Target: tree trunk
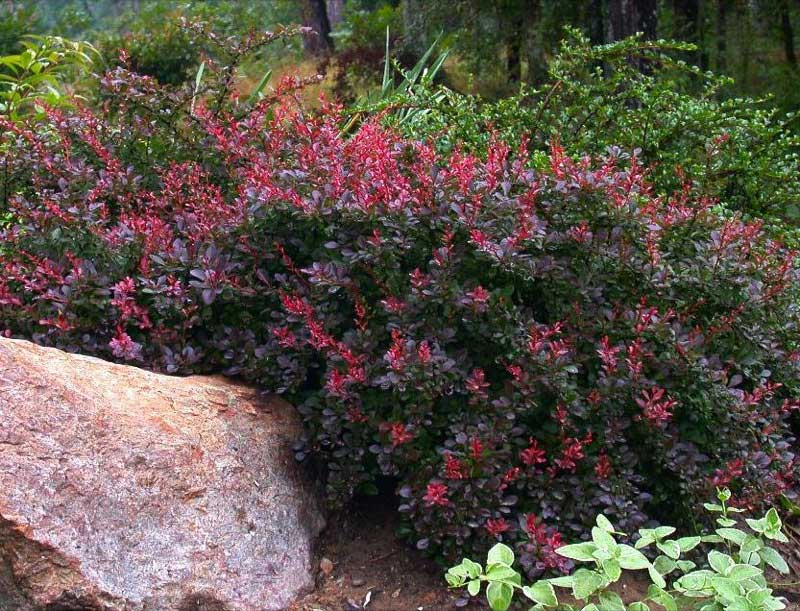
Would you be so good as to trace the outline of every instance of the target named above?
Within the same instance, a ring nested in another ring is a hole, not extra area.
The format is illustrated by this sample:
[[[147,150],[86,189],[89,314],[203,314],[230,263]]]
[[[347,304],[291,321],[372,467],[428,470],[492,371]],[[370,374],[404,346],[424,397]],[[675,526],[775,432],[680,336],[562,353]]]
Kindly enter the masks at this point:
[[[718,72],[724,71],[726,67],[727,51],[727,6],[728,0],[717,0],[716,40],[717,46],[717,64],[716,68]]]
[[[673,0],[673,11],[675,15],[677,25],[677,29],[674,35],[681,40],[686,40],[695,43],[698,47],[694,61],[705,71],[708,67],[708,58],[704,42],[703,11],[701,5],[703,0]]]
[[[634,3],[637,8],[638,22],[637,29],[643,32],[646,40],[653,40],[657,38],[657,23],[658,11],[657,0],[639,0]]]
[[[657,20],[657,0],[609,0],[609,23],[608,38],[610,42],[622,39],[639,32],[643,33],[645,39],[650,40],[656,38]]]
[[[593,45],[599,45],[606,42],[604,34],[604,19],[603,0],[590,0],[588,9],[589,19],[588,32],[590,40]]]
[[[709,70],[709,55],[706,24],[708,19],[708,0],[698,0],[699,7],[697,24],[698,40],[697,38],[698,49],[697,53],[698,57],[698,63],[701,69],[705,71]]]
[[[792,69],[797,67],[797,60],[794,43],[794,38],[789,9],[788,0],[781,0],[779,4],[781,37],[784,49],[785,59]]]
[[[744,87],[745,91],[749,91],[753,83],[750,72],[752,63],[753,55],[752,51],[754,40],[755,29],[758,24],[755,21],[753,12],[754,6],[748,2],[737,7],[738,11],[735,24],[738,32],[742,31],[741,44],[737,46],[737,52],[741,54],[741,58],[740,69],[737,75],[737,85]]]
[[[405,51],[409,53],[412,57],[418,58],[422,56],[426,48],[426,42],[427,34],[424,7],[424,0],[402,0],[403,32],[403,42]]]
[[[515,18],[509,25],[508,34],[506,41],[506,47],[507,73],[510,84],[515,85],[520,83],[522,79],[522,47],[523,27],[521,15],[519,18]]]
[[[126,0],[112,0],[112,4],[114,12],[118,16],[122,15],[125,11],[125,4],[127,4]]]
[[[334,29],[342,22],[345,0],[327,0],[327,14],[329,22],[331,28]]]
[[[608,34],[607,38],[609,42],[615,41],[625,37],[627,29],[626,8],[627,4],[626,0],[610,0],[609,4],[608,25]]]
[[[320,57],[329,55],[333,50],[333,41],[330,35],[331,31],[325,0],[301,0],[300,4],[302,24],[312,29],[313,33],[306,34],[303,38],[303,46],[307,54],[314,56]]]

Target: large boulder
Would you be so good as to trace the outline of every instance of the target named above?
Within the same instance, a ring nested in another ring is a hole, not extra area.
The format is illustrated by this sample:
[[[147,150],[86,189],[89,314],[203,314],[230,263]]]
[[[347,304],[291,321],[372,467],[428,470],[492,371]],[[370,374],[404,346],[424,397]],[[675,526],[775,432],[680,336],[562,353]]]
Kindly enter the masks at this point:
[[[300,435],[300,424],[292,406],[276,398],[263,398],[256,390],[216,377],[173,378],[13,340],[0,339],[0,610],[263,611],[285,609],[293,598],[312,585],[312,545],[324,522],[315,490],[292,459],[291,442]]]

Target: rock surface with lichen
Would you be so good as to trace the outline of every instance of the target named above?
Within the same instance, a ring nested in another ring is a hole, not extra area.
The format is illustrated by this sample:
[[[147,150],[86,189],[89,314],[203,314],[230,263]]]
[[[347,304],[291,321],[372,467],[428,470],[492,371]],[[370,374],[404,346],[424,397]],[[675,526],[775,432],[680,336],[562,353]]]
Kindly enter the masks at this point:
[[[161,611],[166,610],[263,611],[285,609],[293,598],[313,585],[312,545],[323,524],[321,505],[313,487],[293,459],[290,443],[302,433],[294,408],[279,399],[261,397],[256,390],[216,377],[173,378],[13,340],[0,339],[0,611],[79,610]]]

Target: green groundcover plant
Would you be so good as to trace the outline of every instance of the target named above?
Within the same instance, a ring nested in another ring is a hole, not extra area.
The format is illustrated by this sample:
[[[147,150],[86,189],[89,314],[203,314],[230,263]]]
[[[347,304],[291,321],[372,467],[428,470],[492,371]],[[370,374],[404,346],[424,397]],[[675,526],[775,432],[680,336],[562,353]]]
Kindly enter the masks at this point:
[[[639,530],[634,546],[616,541],[621,535],[604,515],[598,515],[589,541],[558,547],[556,554],[586,565],[568,576],[540,580],[530,585],[523,585],[522,577],[514,567],[515,553],[506,545],[498,542],[488,553],[485,568],[468,558],[447,571],[446,578],[451,588],[466,588],[470,596],[477,596],[485,585],[486,598],[492,611],[504,611],[510,607],[517,592],[532,603],[531,611],[557,610],[572,611],[645,611],[660,607],[669,611],[696,609],[702,611],[773,611],[787,608],[785,602],[775,595],[765,576],[765,569],[770,568],[782,574],[789,574],[789,566],[773,545],[777,542],[787,542],[778,513],[772,508],[760,519],[745,519],[744,525],[734,518],[744,510],[729,505],[730,490],[719,490],[719,503],[707,503],[704,508],[716,515],[716,527],[712,535],[672,538],[677,529],[667,526]],[[613,587],[627,571],[646,571],[650,583],[645,599],[625,603]],[[559,603],[556,588],[569,590],[574,603]],[[705,557],[693,554],[699,565],[685,555],[704,547]]]

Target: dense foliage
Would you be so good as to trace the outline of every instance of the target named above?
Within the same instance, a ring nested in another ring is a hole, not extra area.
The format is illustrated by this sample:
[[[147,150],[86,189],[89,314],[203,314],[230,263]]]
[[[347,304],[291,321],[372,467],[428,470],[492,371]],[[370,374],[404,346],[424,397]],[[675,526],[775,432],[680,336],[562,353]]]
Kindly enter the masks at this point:
[[[23,51],[22,42],[27,35],[55,36],[91,42],[100,52],[100,65],[118,66],[121,54],[139,74],[152,76],[160,82],[175,85],[192,81],[205,56],[215,56],[220,48],[207,39],[199,38],[180,26],[181,20],[209,23],[220,38],[234,36],[243,38],[253,32],[298,22],[299,14],[295,3],[288,0],[253,0],[246,2],[231,0],[216,0],[212,2],[189,2],[165,0],[49,0],[45,2],[25,0],[0,4],[0,55],[14,54]],[[244,76],[258,80],[266,68],[297,63],[301,59],[299,41],[291,37],[249,58],[251,65]]]
[[[220,38],[234,37],[243,38],[255,31],[262,31],[269,26],[296,21],[293,10],[287,13],[281,2],[267,2],[261,1],[238,3],[227,0],[213,3],[147,2],[139,10],[126,12],[93,36],[108,62],[116,66],[121,53],[125,55],[129,64],[137,73],[154,77],[160,83],[177,85],[193,80],[204,57],[217,57],[221,48],[206,37],[199,37],[179,25],[182,20],[207,23]],[[283,59],[298,60],[296,38],[282,39],[282,44],[262,49],[248,60],[255,65],[253,73],[263,73],[265,65],[273,67]]]
[[[596,44],[611,43],[641,31],[648,40],[671,38],[697,44],[697,48],[685,52],[683,56],[689,63],[735,77],[735,84],[726,88],[727,93],[762,96],[768,92],[775,94],[777,103],[785,110],[798,110],[800,100],[794,87],[798,68],[795,33],[800,23],[800,4],[786,0],[441,0],[435,2],[421,0],[401,0],[400,5],[403,14],[405,43],[421,52],[432,39],[443,31],[461,61],[454,73],[467,72],[469,78],[462,89],[494,97],[511,94],[519,83],[538,84],[546,76],[544,72],[548,59],[557,52],[562,28],[567,25],[580,29]],[[352,4],[371,5],[375,0],[346,0]]]
[[[15,120],[24,114],[40,112],[42,105],[53,107],[71,104],[77,95],[74,89],[71,96],[65,95],[63,83],[88,70],[92,65],[97,52],[87,43],[76,42],[57,37],[28,36],[20,41],[21,53],[0,56],[0,114]]]
[[[263,99],[234,96],[235,70],[208,60],[202,79],[176,90],[119,66],[105,75],[103,109],[55,110],[14,123],[3,119],[4,206],[13,214],[0,248],[0,323],[6,334],[175,374],[223,370],[290,396],[305,418],[307,435],[297,446],[298,459],[314,459],[326,466],[328,491],[335,502],[369,490],[384,476],[396,480],[409,535],[421,547],[448,555],[501,539],[517,546],[522,566],[531,574],[563,566],[553,551],[564,536],[583,534],[600,510],[630,531],[652,518],[684,519],[716,485],[729,485],[751,506],[792,490],[798,469],[790,420],[799,406],[798,281],[795,254],[764,234],[760,223],[716,212],[713,199],[693,191],[690,179],[674,193],[654,191],[638,154],[613,148],[602,156],[572,157],[555,141],[546,155],[530,155],[524,138],[512,148],[492,137],[482,157],[405,137],[373,117],[355,126],[332,104],[312,113],[291,94],[303,83],[287,78]],[[223,42],[235,64],[287,31]]]
[[[22,50],[22,40],[25,35],[37,32],[39,25],[36,13],[32,6],[27,8],[12,9],[8,8],[0,9],[0,56],[15,54]]]
[[[795,225],[800,217],[800,138],[791,130],[798,116],[782,114],[762,102],[745,98],[720,101],[716,94],[728,83],[728,79],[705,73],[674,58],[694,48],[687,44],[661,41],[657,43],[634,38],[594,48],[578,31],[570,31],[559,52],[548,65],[547,78],[538,88],[523,88],[518,95],[488,103],[476,97],[456,93],[446,88],[417,87],[401,97],[387,100],[382,106],[404,105],[425,109],[399,126],[409,135],[430,134],[443,152],[459,148],[484,154],[494,132],[509,143],[528,136],[531,148],[545,152],[553,139],[560,139],[570,154],[603,154],[611,145],[639,151],[639,159],[651,169],[649,178],[660,191],[674,191],[690,180],[694,194],[718,199],[725,207],[756,217],[768,217],[780,223]]]
[[[186,0],[7,0],[0,4],[0,54],[16,52],[14,45],[21,34],[38,33],[87,40],[108,51],[108,59],[114,62],[117,46],[126,46],[142,67],[165,76],[170,83],[186,76],[186,61],[197,51],[178,44],[180,37],[168,18],[178,13],[189,18],[213,21],[218,29],[241,36],[255,26],[260,29],[301,22],[321,33],[319,38],[306,38],[306,58],[330,60],[338,91],[348,87],[350,94],[361,92],[367,78],[379,71],[386,25],[411,66],[440,35],[453,54],[446,70],[449,83],[459,90],[494,98],[515,93],[520,83],[538,86],[545,79],[547,62],[556,53],[564,25],[579,28],[595,44],[614,42],[641,30],[647,39],[670,38],[695,43],[698,47],[682,54],[689,63],[735,77],[724,89],[725,95],[775,95],[775,102],[786,111],[800,108],[796,82],[798,71],[796,32],[800,24],[800,5],[790,0],[441,0],[269,0],[190,2]],[[270,66],[287,57],[298,59],[298,55],[284,48],[268,57]]]

